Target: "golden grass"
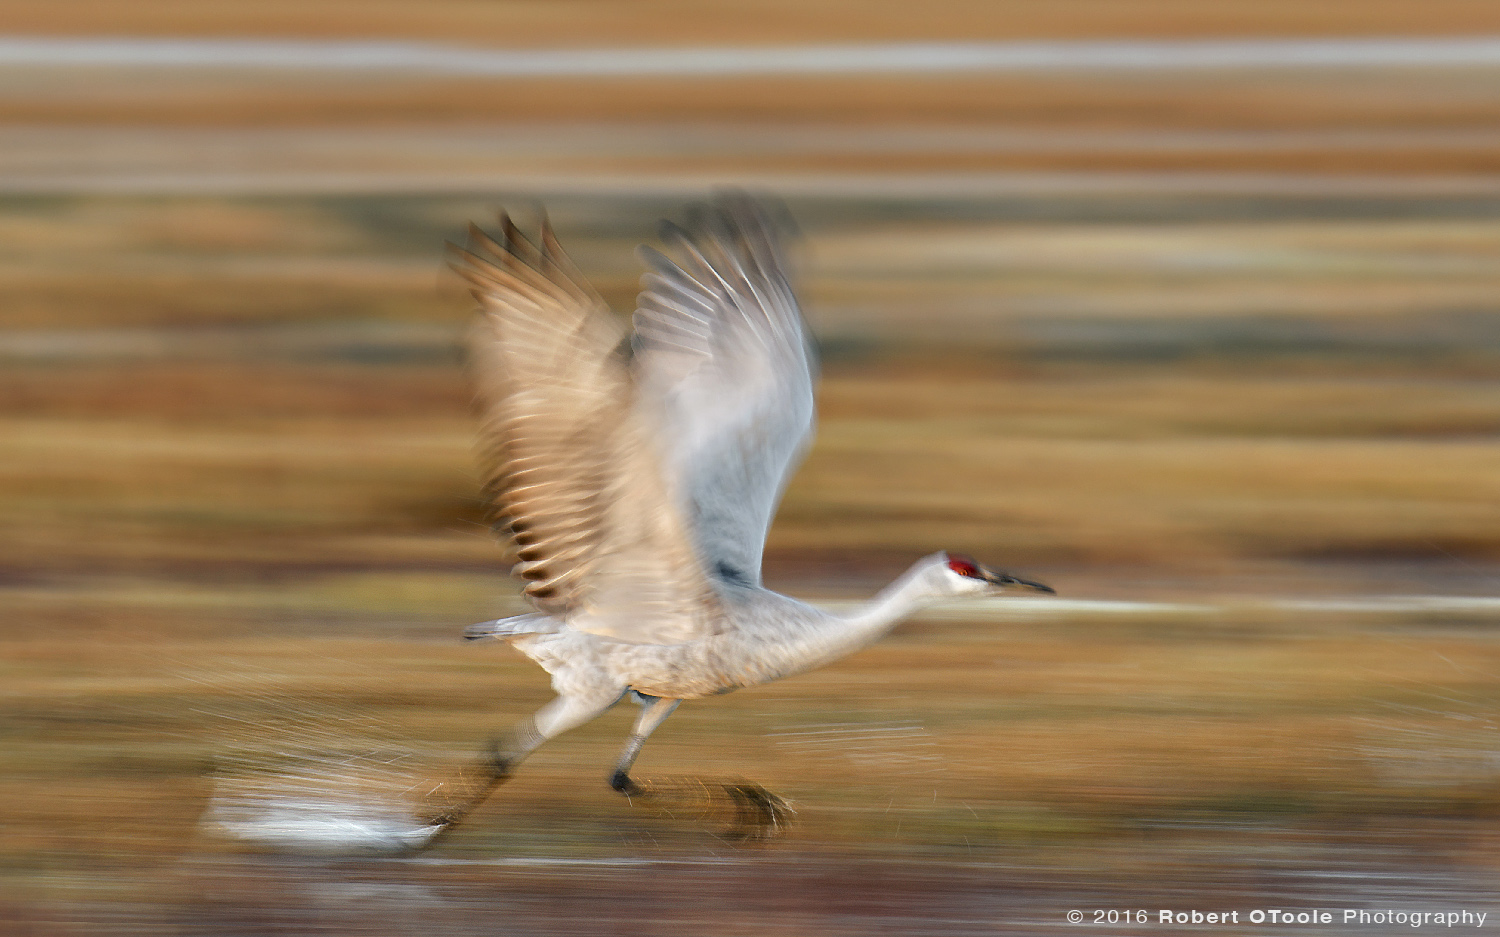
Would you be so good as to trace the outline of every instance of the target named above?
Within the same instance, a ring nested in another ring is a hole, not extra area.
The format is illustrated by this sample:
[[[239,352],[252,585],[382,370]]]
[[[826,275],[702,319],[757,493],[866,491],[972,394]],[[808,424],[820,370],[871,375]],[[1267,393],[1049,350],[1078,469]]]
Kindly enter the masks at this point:
[[[1493,464],[1500,409],[1484,317],[1445,311],[1491,294],[1500,247],[1489,224],[1447,217],[1358,223],[1333,219],[1197,224],[837,223],[810,231],[806,289],[815,326],[828,341],[819,442],[792,486],[772,540],[772,557],[902,556],[939,548],[963,548],[1021,565],[1080,561],[1191,564],[1249,558],[1360,556],[1491,559],[1500,553]],[[368,563],[501,563],[482,530],[468,455],[467,393],[454,353],[468,303],[440,276],[435,245],[471,208],[467,199],[182,199],[22,199],[0,229],[10,259],[7,334],[61,336],[62,356],[20,357],[0,375],[5,537],[0,556],[17,569],[195,569]],[[630,302],[628,238],[584,225],[577,252],[620,306]],[[1132,328],[1187,342],[1166,353],[1132,350]],[[114,352],[122,336],[159,337],[165,352]],[[1112,323],[1124,346],[1090,344],[1098,323]],[[91,257],[84,277],[58,257]],[[433,231],[431,248],[404,228]],[[1304,351],[1299,334],[1331,345]]]
[[[834,553],[966,549],[1025,565],[1062,561],[1194,563],[1208,559],[1315,556],[1494,557],[1499,550],[1493,431],[1500,419],[1500,398],[1484,387],[1423,381],[1125,376],[1083,379],[842,374],[835,368],[825,381],[822,425],[816,447],[792,486],[772,538],[773,551]],[[53,562],[248,562],[341,562],[353,542],[370,541],[344,560],[393,550],[415,563],[435,549],[459,563],[501,561],[478,525],[464,390],[451,367],[303,368],[240,366],[61,368],[12,373],[0,388],[15,410],[2,439],[7,562],[28,568]]]

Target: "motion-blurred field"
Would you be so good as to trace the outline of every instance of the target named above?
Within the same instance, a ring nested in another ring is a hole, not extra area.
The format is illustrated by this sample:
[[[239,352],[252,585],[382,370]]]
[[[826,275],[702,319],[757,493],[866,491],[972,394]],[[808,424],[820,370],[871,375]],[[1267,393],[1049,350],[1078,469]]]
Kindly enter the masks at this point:
[[[408,77],[8,67],[0,72],[0,911],[6,933],[717,933],[1034,933],[1090,907],[1496,907],[1500,574],[1500,189],[1494,178],[1500,84],[1484,69],[677,80],[426,81]],[[959,549],[1054,584],[1061,600],[936,609],[835,668],[682,708],[645,749],[643,776],[748,776],[798,803],[799,827],[765,850],[730,846],[715,819],[623,802],[603,781],[630,717],[619,711],[542,749],[474,820],[419,860],[306,859],[247,853],[199,828],[213,794],[249,771],[314,766],[413,783],[434,779],[549,696],[544,673],[498,646],[461,645],[461,626],[518,607],[478,500],[460,341],[471,303],[442,266],[442,244],[505,203],[524,215],[541,199],[575,258],[622,313],[637,290],[633,247],[687,199],[724,180],[779,190],[803,230],[799,281],[824,362],[818,442],[788,492],[767,552],[769,585],[832,603],[865,596],[923,552]],[[671,19],[675,5],[265,4],[0,4],[16,30],[191,35],[383,36],[526,46],[715,42],[744,11],[730,4]],[[1022,4],[1000,17],[987,5],[764,5],[736,40],[1427,34],[1500,29],[1487,5]]]
[[[1317,605],[1318,596],[1494,593],[1498,349],[1489,313],[1453,310],[1489,289],[1498,245],[1488,226],[1443,214],[1353,225],[1305,199],[1268,221],[1013,219],[1014,204],[793,202],[806,230],[805,293],[826,357],[819,442],[789,492],[769,554],[773,583],[828,599],[862,594],[924,550],[962,548],[1050,579],[1067,597],[1157,600],[1132,611],[979,608],[927,614],[875,648],[824,672],[685,708],[647,751],[645,773],[751,776],[803,806],[790,856],[924,857],[930,863],[1016,863],[1091,882],[1130,880],[1144,864],[1172,882],[1198,867],[1388,865],[1415,851],[1460,877],[1494,865],[1495,754],[1493,605]],[[458,342],[468,302],[440,271],[440,247],[487,198],[115,198],[11,199],[7,216],[3,459],[8,833],[3,851],[22,921],[64,907],[81,922],[114,920],[148,891],[181,889],[163,905],[190,914],[248,914],[196,824],[215,782],[253,751],[276,760],[394,750],[429,778],[547,698],[544,674],[497,647],[459,646],[457,628],[516,606],[476,497]],[[626,717],[612,716],[549,747],[438,855],[572,860],[621,854],[660,861],[724,852],[712,821],[623,804],[601,782]],[[558,223],[582,263],[623,309],[634,292],[629,249],[665,202],[593,198],[556,200]]]
[[[823,423],[817,447],[791,488],[772,543],[792,577],[800,565],[871,552],[887,561],[952,544],[1027,565],[1090,562],[1201,565],[1218,561],[1357,557],[1485,562],[1500,554],[1495,432],[1500,426],[1500,330],[1484,303],[1500,282],[1500,235],[1472,217],[1350,221],[1316,217],[1331,207],[1304,198],[1282,218],[1254,221],[1004,220],[1016,206],[930,204],[808,204],[805,295],[824,350]],[[497,565],[467,463],[471,431],[457,346],[468,302],[441,270],[440,244],[490,208],[483,199],[350,197],[317,199],[14,199],[8,217],[6,368],[0,382],[7,413],[5,476],[13,535],[0,547],[11,570],[243,572],[245,564],[296,569],[375,563]],[[554,206],[581,262],[623,310],[636,289],[632,248],[669,203],[573,199]]]

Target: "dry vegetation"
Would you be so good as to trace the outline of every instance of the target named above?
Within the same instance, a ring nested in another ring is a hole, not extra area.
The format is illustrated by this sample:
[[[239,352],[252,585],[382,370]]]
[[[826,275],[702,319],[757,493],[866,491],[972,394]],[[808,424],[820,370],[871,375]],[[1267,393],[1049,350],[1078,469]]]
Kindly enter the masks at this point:
[[[543,676],[499,649],[455,646],[457,625],[516,607],[475,495],[458,339],[467,303],[437,277],[437,245],[475,205],[466,199],[120,199],[12,200],[2,275],[18,286],[3,339],[0,569],[4,569],[10,881],[38,900],[112,909],[141,886],[193,889],[170,864],[185,846],[217,848],[194,831],[215,774],[250,750],[294,755],[312,734],[336,752],[395,745],[427,778],[546,697]],[[771,543],[772,575],[805,591],[853,595],[924,550],[960,547],[1049,577],[1069,595],[1213,595],[1195,576],[1219,577],[1241,591],[1391,589],[1343,566],[1328,583],[1290,575],[1299,560],[1369,558],[1486,568],[1497,556],[1495,345],[1484,318],[1440,318],[1455,296],[1481,296],[1495,275],[1491,232],[1471,220],[1206,224],[1182,221],[1132,231],[1120,223],[1007,222],[879,220],[881,209],[808,202],[806,284],[827,357],[819,441],[790,491]],[[1290,611],[1255,603],[1137,615],[927,616],[876,648],[820,674],[684,709],[647,754],[650,773],[752,775],[804,804],[798,849],[1028,864],[1127,876],[1142,842],[1168,877],[1186,861],[1229,862],[1225,841],[1296,851],[1314,828],[1361,829],[1366,861],[1385,861],[1389,837],[1451,860],[1488,864],[1495,650],[1484,612],[1404,616]],[[623,805],[592,779],[624,726],[616,715],[551,748],[443,850],[451,856],[693,855],[715,843],[700,820]],[[579,255],[622,306],[630,296],[628,206],[562,203]],[[129,857],[142,871],[101,898],[90,856]],[[1312,349],[1286,337],[1288,323],[1323,335]],[[1444,816],[1468,818],[1464,837],[1437,830]],[[1296,299],[1279,315],[1261,316],[1277,293]],[[1033,303],[1049,294],[1062,312],[1044,320]],[[57,257],[90,255],[84,278]]]
[[[1092,223],[838,224],[834,207],[820,207],[810,232],[806,287],[827,357],[820,442],[792,487],[772,547],[800,556],[903,553],[958,545],[1027,565],[1076,561],[1187,564],[1213,560],[1351,555],[1489,560],[1498,554],[1493,434],[1500,422],[1493,330],[1485,313],[1456,311],[1492,292],[1500,273],[1500,245],[1490,227],[1465,219],[1162,224],[1146,230]],[[349,541],[374,536],[393,563],[446,550],[454,563],[490,562],[466,461],[469,432],[456,344],[466,313],[454,286],[440,283],[437,243],[457,231],[464,200],[91,200],[17,202],[8,223],[9,260],[0,272],[17,284],[8,317],[11,366],[0,376],[9,525],[4,561],[16,570],[117,563],[228,564],[273,554],[287,564],[344,563]],[[579,225],[580,258],[608,260],[599,280],[624,305],[629,299],[628,240]],[[84,278],[61,257],[92,256]],[[413,246],[408,226],[431,229],[431,241]]]

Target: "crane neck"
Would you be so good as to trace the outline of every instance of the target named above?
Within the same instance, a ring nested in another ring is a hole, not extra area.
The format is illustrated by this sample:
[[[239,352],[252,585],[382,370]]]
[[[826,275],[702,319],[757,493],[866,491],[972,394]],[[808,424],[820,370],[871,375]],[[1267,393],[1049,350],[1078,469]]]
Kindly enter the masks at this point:
[[[868,602],[843,619],[852,632],[867,635],[869,642],[878,639],[911,614],[940,600],[942,596],[932,587],[930,568],[925,564],[917,564],[890,583]]]
[[[934,579],[940,569],[930,557],[913,566],[867,602],[845,615],[807,609],[814,614],[793,616],[784,622],[785,628],[777,628],[769,646],[752,631],[734,632],[742,639],[750,637],[755,647],[742,652],[765,664],[747,671],[736,679],[736,685],[749,685],[815,669],[875,642],[911,613],[941,599],[944,594]]]
[[[920,562],[891,583],[868,602],[846,615],[832,616],[827,627],[814,640],[820,647],[808,648],[809,656],[827,662],[873,643],[912,613],[939,600],[941,596],[931,583],[931,566]]]

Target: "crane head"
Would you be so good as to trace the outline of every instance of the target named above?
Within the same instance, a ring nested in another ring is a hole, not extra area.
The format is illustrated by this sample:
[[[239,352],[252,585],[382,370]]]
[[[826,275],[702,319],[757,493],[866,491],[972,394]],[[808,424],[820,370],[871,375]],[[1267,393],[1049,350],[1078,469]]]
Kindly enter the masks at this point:
[[[948,552],[940,555],[946,560],[945,572],[948,586],[958,595],[993,595],[1009,589],[1023,588],[1054,595],[1056,591],[1044,584],[1019,578],[1008,573],[988,568],[967,555]]]

